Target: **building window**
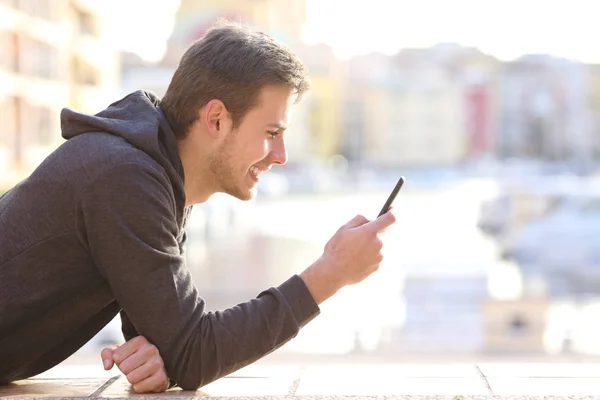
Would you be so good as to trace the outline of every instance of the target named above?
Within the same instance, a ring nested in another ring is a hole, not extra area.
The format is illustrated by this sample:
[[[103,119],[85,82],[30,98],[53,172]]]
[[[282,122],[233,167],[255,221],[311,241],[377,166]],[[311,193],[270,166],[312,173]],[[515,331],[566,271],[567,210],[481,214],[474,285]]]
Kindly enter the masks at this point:
[[[16,73],[20,72],[20,56],[19,37],[16,32],[0,31],[0,48],[7,50],[5,51],[0,51],[0,69],[4,69]]]
[[[76,56],[72,58],[72,64],[73,78],[76,84],[93,85],[99,85],[99,78],[98,71],[90,64],[86,62],[80,58]]]
[[[46,43],[40,42],[36,42],[36,49],[34,71],[35,75],[38,76],[51,79],[56,77],[57,73],[58,59],[58,50],[54,47]]]
[[[27,64],[24,69],[23,67],[21,72],[33,76],[49,79],[56,79],[59,74],[59,52],[57,47],[30,37],[22,37],[22,44],[21,48],[27,60]]]
[[[75,19],[77,25],[78,33],[83,36],[87,35],[96,37],[98,34],[98,29],[96,20],[93,14],[79,9],[73,9],[74,13]]]

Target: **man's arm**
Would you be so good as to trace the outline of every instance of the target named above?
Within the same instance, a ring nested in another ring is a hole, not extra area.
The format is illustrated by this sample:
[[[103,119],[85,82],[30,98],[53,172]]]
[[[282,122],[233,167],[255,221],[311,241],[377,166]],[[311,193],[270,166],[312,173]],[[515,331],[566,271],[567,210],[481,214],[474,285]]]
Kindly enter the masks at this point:
[[[176,221],[176,210],[168,179],[152,168],[138,164],[127,164],[111,169],[91,184],[80,200],[80,220],[78,225],[85,228],[82,233],[95,265],[110,285],[116,299],[130,319],[136,331],[157,347],[164,361],[167,373],[183,389],[195,389],[253,362],[284,344],[296,335],[299,329],[319,313],[319,309],[304,281],[299,276],[294,276],[279,286],[263,291],[257,298],[220,312],[205,312],[205,302],[199,295],[181,254],[176,238],[179,233]]]

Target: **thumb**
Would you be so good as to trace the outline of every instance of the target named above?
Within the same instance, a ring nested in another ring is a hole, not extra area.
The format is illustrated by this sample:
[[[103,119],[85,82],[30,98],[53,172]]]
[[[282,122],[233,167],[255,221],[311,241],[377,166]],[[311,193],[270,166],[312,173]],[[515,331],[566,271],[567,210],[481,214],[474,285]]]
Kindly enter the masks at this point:
[[[367,218],[361,215],[357,215],[352,219],[348,222],[342,226],[342,229],[349,229],[358,227],[363,225],[368,222]]]
[[[372,221],[366,223],[364,226],[376,232],[381,232],[393,224],[396,220],[395,216],[391,207],[387,212],[376,219]]]
[[[114,347],[110,347],[108,348],[104,348],[101,352],[101,357],[103,361],[103,365],[105,370],[111,370],[114,365],[113,356],[115,349]]]

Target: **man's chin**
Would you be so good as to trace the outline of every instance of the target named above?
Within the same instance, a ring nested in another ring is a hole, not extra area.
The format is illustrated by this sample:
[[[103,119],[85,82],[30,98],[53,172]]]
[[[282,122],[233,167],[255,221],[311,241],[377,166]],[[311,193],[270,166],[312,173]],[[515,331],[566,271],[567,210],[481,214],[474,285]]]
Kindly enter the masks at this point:
[[[243,196],[236,196],[239,200],[244,201],[249,201],[254,199],[255,197],[255,191],[250,191]]]
[[[239,188],[236,190],[230,190],[226,191],[226,193],[242,201],[248,201],[253,200],[256,196],[256,186],[253,186],[255,187],[243,189]]]

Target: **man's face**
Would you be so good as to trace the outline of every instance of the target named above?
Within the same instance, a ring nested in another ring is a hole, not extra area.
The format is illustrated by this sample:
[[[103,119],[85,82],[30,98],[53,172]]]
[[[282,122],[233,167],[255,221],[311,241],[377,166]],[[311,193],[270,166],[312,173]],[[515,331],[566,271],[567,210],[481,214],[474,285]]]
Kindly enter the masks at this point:
[[[283,136],[288,120],[288,110],[292,102],[293,96],[292,90],[288,87],[271,85],[263,88],[259,98],[259,104],[246,114],[237,128],[229,132],[217,150],[212,154],[210,165],[212,171],[222,191],[241,200],[251,200],[255,194],[255,188],[260,179],[261,174],[266,173],[273,164],[285,164],[287,160],[287,154]]]

